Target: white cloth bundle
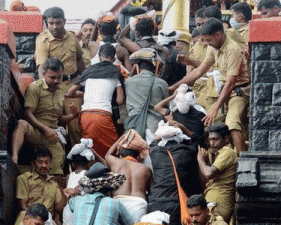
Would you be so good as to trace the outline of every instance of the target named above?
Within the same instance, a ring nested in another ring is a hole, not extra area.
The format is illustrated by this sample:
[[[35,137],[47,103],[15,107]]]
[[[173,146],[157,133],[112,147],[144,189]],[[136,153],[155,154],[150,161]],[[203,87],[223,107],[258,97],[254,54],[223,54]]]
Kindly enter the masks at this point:
[[[183,84],[179,86],[177,90],[177,94],[175,98],[171,101],[169,107],[172,112],[174,112],[177,110],[183,114],[184,114],[188,113],[190,106],[192,106],[197,110],[202,112],[205,114],[206,114],[206,110],[201,105],[197,104],[196,99],[195,93],[192,90],[191,92],[192,88],[185,84]]]
[[[158,44],[163,45],[168,45],[169,43],[177,41],[178,37],[179,37],[179,33],[177,31],[173,30],[167,31],[169,30],[163,30],[163,29],[159,31],[158,36]]]
[[[220,93],[222,86],[220,80],[220,71],[218,70],[214,70],[211,72],[207,72],[207,76],[209,77],[213,76],[214,79],[215,89],[218,94]]]
[[[142,217],[140,222],[144,222],[158,224],[163,224],[161,223],[165,222],[169,224],[170,220],[170,215],[164,212],[162,212],[158,210],[158,211],[153,212],[146,215]]]
[[[93,140],[91,139],[87,139],[83,138],[79,141],[81,142],[80,144],[76,144],[71,150],[67,156],[67,160],[68,159],[72,160],[74,155],[76,155],[80,154],[82,156],[86,157],[88,161],[96,160],[95,159],[95,157],[91,149],[93,146]]]
[[[155,135],[156,136],[161,138],[161,140],[158,144],[158,146],[164,146],[166,145],[168,141],[172,141],[172,140],[177,142],[180,143],[184,140],[190,140],[191,138],[184,134],[180,128],[177,128],[173,126],[169,126],[169,124],[164,122],[165,121],[161,120],[158,125],[158,129],[156,130]]]

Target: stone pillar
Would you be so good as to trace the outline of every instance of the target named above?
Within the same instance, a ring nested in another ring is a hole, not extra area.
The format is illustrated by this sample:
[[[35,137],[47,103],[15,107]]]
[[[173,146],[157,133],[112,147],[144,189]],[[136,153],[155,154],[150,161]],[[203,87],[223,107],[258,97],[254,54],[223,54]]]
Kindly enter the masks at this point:
[[[12,133],[15,127],[17,119],[22,117],[23,103],[23,96],[20,90],[20,86],[13,75],[11,67],[16,54],[16,44],[15,37],[12,32],[11,28],[7,22],[0,21],[0,97],[0,224],[13,224],[16,216],[15,204],[15,195],[16,179],[18,172],[16,167],[11,160],[8,149],[10,149]]]
[[[163,13],[162,17],[163,29],[172,30],[182,30],[189,31],[190,8],[190,0],[176,0],[178,1],[163,0],[162,3],[162,13]]]
[[[249,151],[242,154],[239,160],[237,184],[238,191],[237,214],[237,224],[253,224],[257,225],[264,224],[281,224],[281,125],[281,29],[281,18],[272,18],[270,19],[258,19],[250,22],[249,33],[249,42],[252,58],[252,67],[250,113],[250,146]]]
[[[38,12],[8,12],[0,12],[0,19],[7,21],[10,25],[15,35],[16,39],[16,60],[18,63],[23,65],[23,73],[30,75],[36,79],[38,78],[36,74],[35,75],[36,67],[34,59],[35,45],[36,38],[38,34],[42,32],[43,26],[43,15]]]

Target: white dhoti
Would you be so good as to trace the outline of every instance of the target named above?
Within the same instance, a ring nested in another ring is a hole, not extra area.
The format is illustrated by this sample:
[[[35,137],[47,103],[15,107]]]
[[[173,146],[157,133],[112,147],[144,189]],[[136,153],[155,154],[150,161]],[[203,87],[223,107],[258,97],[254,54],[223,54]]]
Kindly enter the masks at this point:
[[[139,222],[142,217],[147,214],[147,201],[140,197],[123,195],[117,195],[119,196],[115,196],[114,199],[118,199],[127,209],[135,219],[135,222]]]

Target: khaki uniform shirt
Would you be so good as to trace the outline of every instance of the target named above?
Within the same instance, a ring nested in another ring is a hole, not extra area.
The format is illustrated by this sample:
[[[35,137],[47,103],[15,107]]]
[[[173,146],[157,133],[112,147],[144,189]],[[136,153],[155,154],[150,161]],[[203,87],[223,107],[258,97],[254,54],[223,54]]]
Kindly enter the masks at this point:
[[[190,50],[190,55],[191,59],[197,60],[198,61],[203,62],[206,56],[206,52],[207,52],[208,45],[203,42],[203,38],[201,36],[200,38],[193,46]]]
[[[54,208],[55,204],[59,204],[61,200],[62,196],[57,183],[51,179],[52,178],[48,175],[46,180],[45,181],[41,179],[39,175],[34,171],[30,172],[27,172],[17,177],[17,190],[16,195],[18,199],[24,200],[28,199],[27,206],[28,207],[33,204],[36,203],[41,203],[45,205],[49,212],[53,214],[54,212]]]
[[[50,91],[48,86],[44,79],[41,79],[31,83],[26,92],[25,103],[25,108],[35,108],[34,116],[36,117],[38,121],[51,128],[57,128],[58,120],[61,115],[63,115],[63,111],[64,91],[60,88],[54,92],[54,93]]]
[[[237,30],[240,34],[245,40],[247,43],[248,41],[248,24],[244,26]]]
[[[227,76],[237,76],[236,81],[236,85],[241,85],[247,83],[249,83],[250,80],[249,75],[247,72],[247,63],[245,58],[239,46],[232,40],[227,36],[224,43],[220,49],[218,50],[212,47],[208,48],[207,54],[205,59],[204,62],[209,65],[212,66],[213,64],[214,69],[219,70],[220,72],[220,80],[223,84],[226,82]]]
[[[237,30],[233,28],[229,28],[224,30],[226,35],[230,37],[233,41],[235,41],[242,50],[246,49],[247,45],[247,40],[243,37],[241,35]]]
[[[90,66],[91,64],[91,56],[90,51],[87,45],[86,45],[81,41],[79,42],[83,52],[83,60],[86,68]]]
[[[206,193],[210,190],[218,190],[220,194],[221,193],[227,193],[235,191],[236,174],[237,170],[237,153],[232,149],[230,144],[229,144],[220,149],[217,153],[213,154],[210,151],[209,155],[209,159],[212,164],[212,166],[216,167],[219,171],[219,173],[216,177],[212,179],[207,182],[206,187],[205,193]]]
[[[36,65],[43,65],[48,58],[55,57],[62,61],[64,65],[64,71],[65,75],[70,75],[74,74],[77,70],[77,60],[82,58],[83,52],[78,40],[76,36],[73,32],[66,32],[62,40],[54,38],[52,34],[46,29],[37,37],[36,42],[36,48],[35,53]]]

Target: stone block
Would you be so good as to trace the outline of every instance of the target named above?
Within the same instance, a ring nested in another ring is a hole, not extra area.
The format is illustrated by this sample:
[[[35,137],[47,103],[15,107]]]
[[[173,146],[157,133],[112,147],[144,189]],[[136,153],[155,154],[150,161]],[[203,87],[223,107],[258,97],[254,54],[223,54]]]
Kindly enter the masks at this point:
[[[281,106],[281,83],[275,83],[277,84],[273,84],[273,87],[272,100],[273,105],[280,106]]]
[[[257,106],[251,111],[253,112],[250,117],[252,128],[259,130],[260,129],[275,129],[276,127],[276,123],[274,120],[274,111],[273,107],[269,106]],[[254,136],[255,135],[252,135],[252,139]]]
[[[270,60],[271,54],[271,45],[262,43],[257,43],[252,45],[252,60]]]
[[[254,97],[253,95],[254,100],[254,104],[257,106],[268,106],[272,105],[272,90],[273,84],[269,83],[257,83],[259,84],[255,84],[252,86],[254,89]]]
[[[281,46],[280,42],[277,43],[272,45],[271,47],[270,58],[273,60],[281,60]]]
[[[269,135],[268,130],[252,130],[251,136],[250,149],[252,151],[269,151],[268,146],[268,139]]]
[[[280,129],[278,130],[273,130],[269,131],[269,145],[270,151],[281,151],[281,131]]]
[[[18,63],[23,64],[24,68],[24,71],[22,72],[29,73],[34,72],[36,67],[34,59],[33,54],[19,54],[18,56],[17,54],[17,59],[16,59]]]
[[[36,35],[32,35],[16,34],[16,50],[17,54],[34,54],[35,50],[35,45]]]
[[[240,190],[238,191],[242,191],[242,189],[247,189],[258,188],[258,159],[256,158],[250,158],[244,159],[246,158],[240,158],[238,161],[238,165],[237,174],[238,174],[237,178],[236,187]]]
[[[277,70],[280,69],[281,66],[279,61],[254,61],[252,66],[253,66],[252,70],[253,78],[253,82],[256,83],[276,83],[277,81],[277,77],[281,72]]]

